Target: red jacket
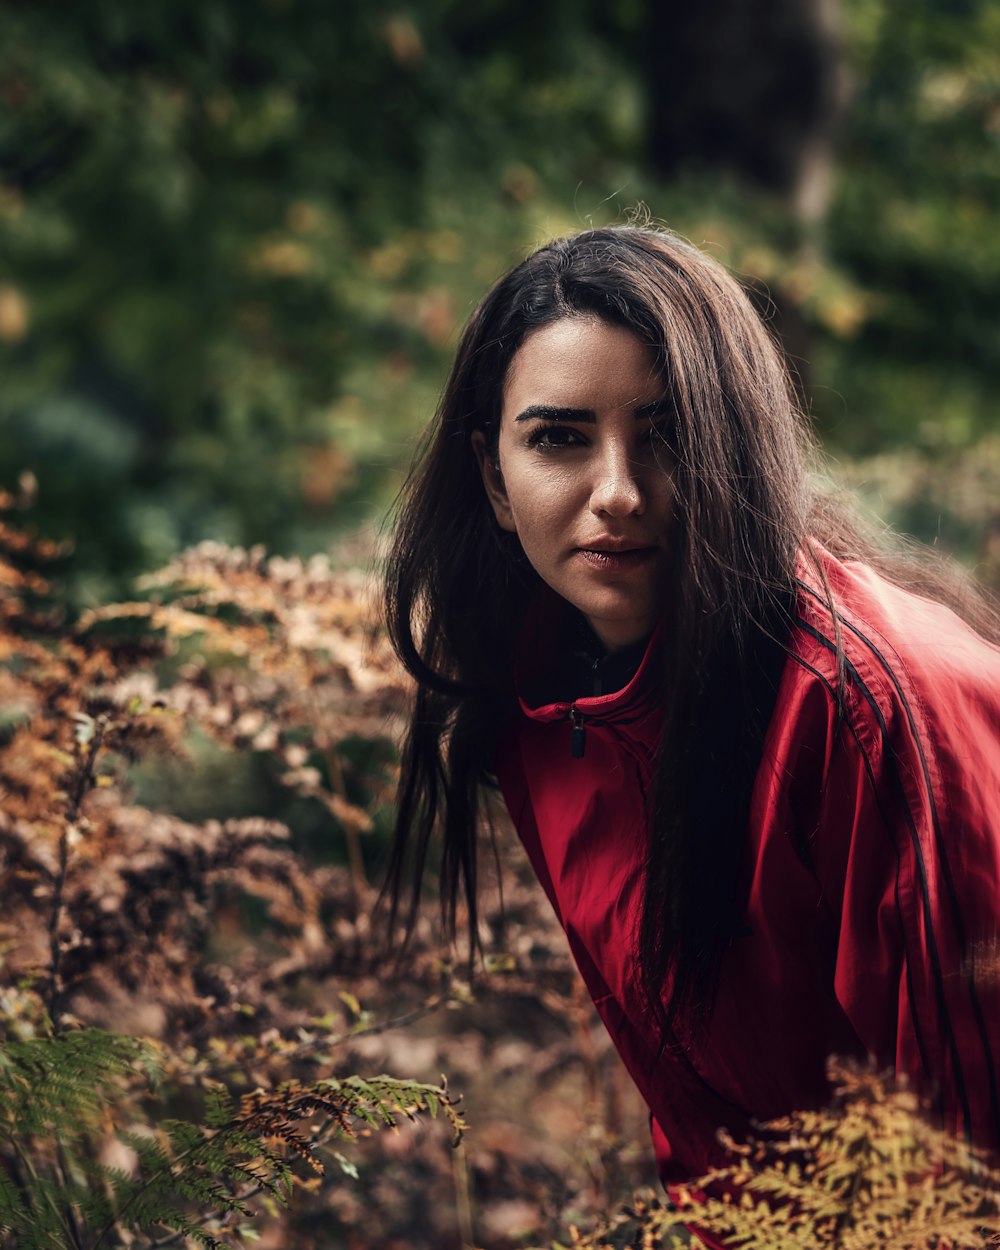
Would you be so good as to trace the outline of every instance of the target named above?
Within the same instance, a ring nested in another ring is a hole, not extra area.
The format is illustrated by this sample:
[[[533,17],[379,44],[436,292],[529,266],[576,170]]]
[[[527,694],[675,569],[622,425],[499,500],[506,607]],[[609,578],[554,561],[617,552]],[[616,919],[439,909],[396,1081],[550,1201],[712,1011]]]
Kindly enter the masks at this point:
[[[803,571],[789,647],[751,798],[747,831],[750,878],[746,933],[733,941],[723,961],[715,1009],[707,1032],[662,1053],[638,992],[633,960],[646,835],[643,812],[663,712],[649,693],[650,646],[636,676],[618,693],[531,708],[523,700],[498,754],[497,769],[504,798],[539,879],[553,904],[594,1003],[651,1112],[654,1144],[663,1182],[699,1175],[722,1159],[715,1133],[724,1124],[738,1136],[755,1120],[824,1102],[828,1055],[869,1056],[903,1074],[934,1099],[944,1125],[986,1145],[1000,1146],[1000,652],[975,635],[950,610],[892,586],[865,566],[823,558],[839,612],[846,660],[847,726],[838,733],[833,689],[838,678],[831,616]],[[572,756],[570,714],[586,716],[586,754]],[[815,830],[808,864],[797,850],[795,830]]]

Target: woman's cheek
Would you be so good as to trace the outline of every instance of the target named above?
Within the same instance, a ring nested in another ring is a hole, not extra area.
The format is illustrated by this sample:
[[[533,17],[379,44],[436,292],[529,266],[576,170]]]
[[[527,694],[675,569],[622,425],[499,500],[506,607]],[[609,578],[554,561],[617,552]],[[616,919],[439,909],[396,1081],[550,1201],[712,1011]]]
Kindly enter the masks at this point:
[[[523,542],[536,548],[548,546],[557,547],[568,522],[564,485],[549,475],[539,475],[521,484],[522,488],[512,500],[512,509],[519,534]]]

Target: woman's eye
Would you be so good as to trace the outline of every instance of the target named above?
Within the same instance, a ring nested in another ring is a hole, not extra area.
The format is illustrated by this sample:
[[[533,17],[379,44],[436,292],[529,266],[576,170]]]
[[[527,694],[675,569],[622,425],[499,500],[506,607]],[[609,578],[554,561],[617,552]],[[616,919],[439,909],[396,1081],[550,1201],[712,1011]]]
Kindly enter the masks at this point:
[[[645,433],[644,440],[648,445],[657,450],[670,448],[672,444],[672,436],[673,428],[671,423],[666,421],[655,424],[651,424]]]
[[[535,429],[530,435],[528,441],[529,446],[548,450],[579,445],[582,441],[578,433],[573,429],[562,426],[549,426]]]

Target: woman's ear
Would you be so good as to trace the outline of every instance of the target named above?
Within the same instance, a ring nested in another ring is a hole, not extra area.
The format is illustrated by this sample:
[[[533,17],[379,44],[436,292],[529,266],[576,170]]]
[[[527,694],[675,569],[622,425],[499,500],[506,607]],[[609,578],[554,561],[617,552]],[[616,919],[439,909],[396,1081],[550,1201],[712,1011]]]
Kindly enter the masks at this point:
[[[516,528],[499,462],[499,456],[493,454],[489,451],[484,433],[480,431],[474,431],[471,436],[472,447],[478,463],[486,494],[494,512],[497,522],[503,530],[516,534]]]

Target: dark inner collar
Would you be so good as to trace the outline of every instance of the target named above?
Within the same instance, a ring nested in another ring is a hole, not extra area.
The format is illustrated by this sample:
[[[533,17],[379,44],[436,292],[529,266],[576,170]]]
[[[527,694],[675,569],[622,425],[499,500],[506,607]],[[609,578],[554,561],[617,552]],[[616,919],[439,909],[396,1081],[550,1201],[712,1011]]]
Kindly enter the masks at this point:
[[[553,650],[546,663],[540,665],[525,693],[528,704],[535,707],[558,702],[571,702],[577,699],[610,694],[623,689],[636,673],[644,657],[649,640],[648,635],[622,648],[610,652],[605,648],[582,615],[573,610],[555,636]]]

